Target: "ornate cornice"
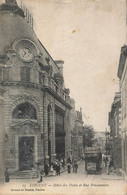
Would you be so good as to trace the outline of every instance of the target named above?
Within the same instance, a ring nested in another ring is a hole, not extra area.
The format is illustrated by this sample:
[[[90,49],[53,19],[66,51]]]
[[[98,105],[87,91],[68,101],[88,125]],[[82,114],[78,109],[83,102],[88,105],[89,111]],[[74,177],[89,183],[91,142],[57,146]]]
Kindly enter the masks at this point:
[[[70,109],[72,109],[72,106],[68,103],[54,91],[54,90],[47,86],[43,85],[44,86],[37,84],[33,83],[29,82],[31,83],[27,83],[23,82],[25,83],[18,81],[4,81],[0,82],[0,84],[2,84],[4,86],[17,86],[17,87],[21,86],[27,88],[35,88],[43,91],[47,91],[49,93],[53,96],[66,107]]]
[[[57,93],[47,86],[44,86],[44,89],[54,96],[55,96],[56,99],[61,102],[67,107],[70,109],[72,109],[72,106],[59,96]]]

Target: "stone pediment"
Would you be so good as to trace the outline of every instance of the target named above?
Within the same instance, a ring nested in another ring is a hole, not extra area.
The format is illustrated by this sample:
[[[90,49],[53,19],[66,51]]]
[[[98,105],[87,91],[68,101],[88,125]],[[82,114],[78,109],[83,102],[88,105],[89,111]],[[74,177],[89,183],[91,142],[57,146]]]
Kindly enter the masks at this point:
[[[30,127],[32,129],[39,130],[40,129],[40,125],[38,123],[28,119],[24,120],[20,121],[22,120],[18,121],[15,120],[12,124],[11,127],[12,128],[16,130],[21,129],[24,127]]]

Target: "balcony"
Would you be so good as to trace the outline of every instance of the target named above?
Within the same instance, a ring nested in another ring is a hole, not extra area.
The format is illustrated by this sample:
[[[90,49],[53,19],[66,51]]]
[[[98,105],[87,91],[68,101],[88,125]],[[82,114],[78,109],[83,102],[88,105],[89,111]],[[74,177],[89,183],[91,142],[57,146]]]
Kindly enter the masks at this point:
[[[55,81],[52,77],[47,74],[43,73],[41,73],[40,76],[39,81],[40,79],[40,85],[46,87],[47,87],[53,91],[54,92],[66,102],[69,104],[71,103],[71,101],[69,95],[65,92],[66,91],[62,89]]]

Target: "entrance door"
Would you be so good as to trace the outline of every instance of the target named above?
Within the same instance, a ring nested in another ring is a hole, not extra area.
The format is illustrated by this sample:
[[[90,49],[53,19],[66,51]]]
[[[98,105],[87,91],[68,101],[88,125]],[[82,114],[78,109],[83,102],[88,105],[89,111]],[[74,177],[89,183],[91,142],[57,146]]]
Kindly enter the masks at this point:
[[[26,136],[28,137],[19,137],[19,169],[20,171],[25,170],[30,170],[32,167],[34,163],[34,137],[30,136]]]

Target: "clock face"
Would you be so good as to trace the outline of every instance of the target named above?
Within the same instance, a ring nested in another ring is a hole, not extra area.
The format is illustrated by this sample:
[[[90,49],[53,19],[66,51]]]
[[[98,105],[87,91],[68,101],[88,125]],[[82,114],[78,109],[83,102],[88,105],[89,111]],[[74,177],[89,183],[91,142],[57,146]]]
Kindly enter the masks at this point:
[[[31,51],[27,48],[20,48],[18,52],[20,57],[23,61],[30,62],[32,61],[34,57]]]
[[[37,55],[37,49],[34,43],[31,41],[27,39],[23,39],[19,40],[19,41],[15,43],[14,47],[18,57],[20,57],[18,58],[24,62],[28,63],[32,62]]]

